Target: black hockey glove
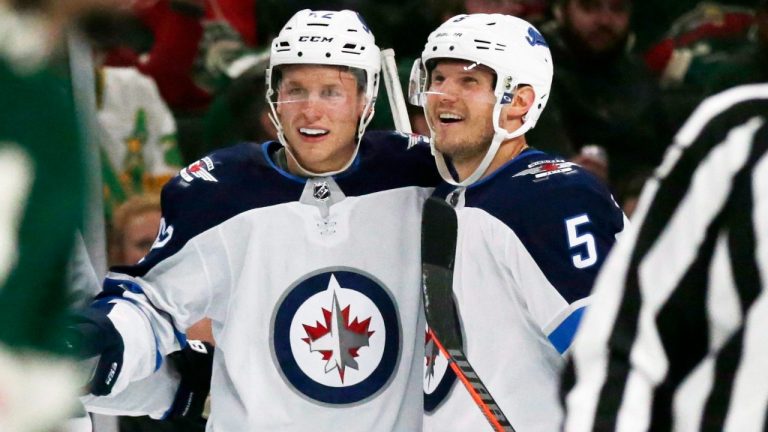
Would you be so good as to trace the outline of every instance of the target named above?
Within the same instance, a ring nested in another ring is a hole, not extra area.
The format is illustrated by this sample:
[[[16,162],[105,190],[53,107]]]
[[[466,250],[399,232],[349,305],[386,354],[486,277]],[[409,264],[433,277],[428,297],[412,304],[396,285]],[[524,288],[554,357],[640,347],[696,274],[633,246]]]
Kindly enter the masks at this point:
[[[167,419],[183,418],[195,421],[201,420],[206,400],[210,391],[214,349],[210,343],[197,340],[188,340],[187,346],[181,350],[170,354],[167,359],[180,375],[180,384]]]
[[[82,360],[99,358],[86,387],[87,391],[97,396],[109,395],[120,373],[123,362],[124,343],[121,336],[107,316],[113,305],[106,303],[94,305],[78,312],[73,316],[72,322],[67,329],[65,340],[67,347],[74,356]]]

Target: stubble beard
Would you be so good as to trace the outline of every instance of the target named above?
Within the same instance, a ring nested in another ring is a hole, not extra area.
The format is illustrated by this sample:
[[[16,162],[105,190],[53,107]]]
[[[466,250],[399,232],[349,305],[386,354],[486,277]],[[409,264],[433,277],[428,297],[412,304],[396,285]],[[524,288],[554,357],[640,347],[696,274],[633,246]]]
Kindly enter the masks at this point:
[[[481,132],[481,135],[474,137],[463,135],[461,136],[437,137],[435,145],[438,150],[449,158],[455,164],[467,164],[476,161],[478,164],[486,154],[489,148],[494,135],[494,130],[490,128]]]

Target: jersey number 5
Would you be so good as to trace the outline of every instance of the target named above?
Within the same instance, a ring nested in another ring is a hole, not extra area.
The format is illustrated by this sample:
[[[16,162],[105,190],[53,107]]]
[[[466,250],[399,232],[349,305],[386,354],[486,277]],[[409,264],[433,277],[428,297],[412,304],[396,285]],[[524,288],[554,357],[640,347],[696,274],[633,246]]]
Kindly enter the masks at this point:
[[[587,232],[579,235],[577,228],[581,225],[590,223],[588,215],[585,214],[565,220],[569,246],[572,249],[585,245],[586,247],[586,255],[580,252],[571,256],[573,264],[576,268],[581,269],[589,267],[593,265],[597,262],[597,254],[595,240],[592,234]]]

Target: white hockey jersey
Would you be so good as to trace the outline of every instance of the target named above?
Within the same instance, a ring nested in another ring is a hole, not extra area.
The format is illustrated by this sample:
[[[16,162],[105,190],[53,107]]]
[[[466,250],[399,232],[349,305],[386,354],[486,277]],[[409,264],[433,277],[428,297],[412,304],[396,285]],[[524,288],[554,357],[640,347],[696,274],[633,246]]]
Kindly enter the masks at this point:
[[[625,217],[603,184],[575,164],[554,158],[540,151],[529,149],[490,176],[465,189],[454,190],[446,185],[438,188],[434,195],[446,198],[457,210],[459,226],[453,288],[466,356],[512,425],[520,432],[549,432],[559,430],[562,415],[557,396],[562,356],[568,349],[585,307],[597,271],[625,224]],[[426,367],[424,375],[425,407],[425,431],[492,431],[491,427],[429,337],[426,346]]]
[[[278,169],[269,156],[280,144],[244,144],[216,152],[184,169],[163,191],[163,218],[160,232],[150,254],[136,266],[114,270],[108,277],[100,301],[116,303],[108,315],[124,339],[126,355],[111,397],[85,399],[92,411],[116,413],[131,406],[153,411],[135,400],[146,390],[131,389],[129,380],[139,384],[161,366],[161,358],[184,344],[181,331],[203,317],[211,317],[216,343],[208,431],[412,431],[422,429],[423,312],[420,297],[420,217],[423,203],[439,180],[427,145],[409,147],[406,137],[389,133],[369,133],[363,139],[357,159],[347,171],[334,177],[305,179]]]

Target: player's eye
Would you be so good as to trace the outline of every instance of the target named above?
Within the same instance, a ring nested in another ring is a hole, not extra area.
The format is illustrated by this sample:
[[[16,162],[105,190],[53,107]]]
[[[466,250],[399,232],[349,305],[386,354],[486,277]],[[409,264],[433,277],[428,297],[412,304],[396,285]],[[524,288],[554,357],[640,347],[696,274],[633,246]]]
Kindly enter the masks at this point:
[[[301,97],[306,95],[306,90],[300,87],[292,86],[285,88],[281,93],[282,93],[286,96],[293,97]]]
[[[440,74],[434,74],[431,78],[430,83],[430,87],[443,84],[445,80],[444,76]]]
[[[343,92],[339,88],[334,86],[335,87],[327,87],[322,90],[321,95],[322,97],[329,98],[336,98],[341,97],[343,96]]]

